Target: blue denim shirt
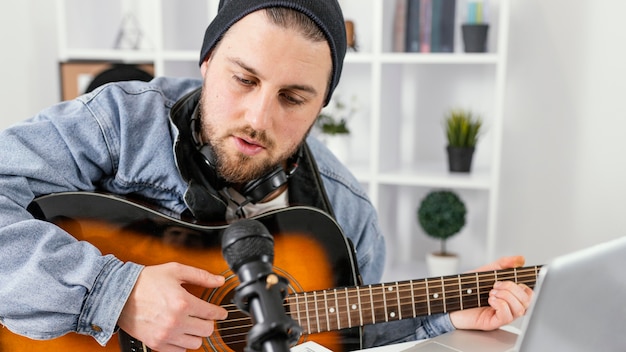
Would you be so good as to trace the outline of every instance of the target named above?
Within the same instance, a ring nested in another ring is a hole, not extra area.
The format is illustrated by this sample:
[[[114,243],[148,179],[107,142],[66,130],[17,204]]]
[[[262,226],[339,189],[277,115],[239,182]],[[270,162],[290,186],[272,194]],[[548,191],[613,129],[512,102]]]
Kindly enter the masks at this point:
[[[34,220],[26,208],[35,197],[56,192],[103,190],[119,194],[138,194],[160,206],[177,213],[185,211],[184,195],[187,185],[180,177],[174,160],[173,145],[178,132],[169,119],[169,110],[180,97],[201,85],[201,81],[192,79],[157,78],[151,82],[123,82],[107,85],[74,100],[56,104],[24,122],[10,127],[0,133],[0,244],[0,323],[17,333],[36,339],[50,339],[70,332],[91,335],[101,344],[107,343],[114,332],[117,320],[142,268],[139,264],[121,261],[111,255],[103,255],[90,243],[80,242],[50,223]],[[385,260],[384,239],[379,228],[376,212],[359,183],[332,155],[322,144],[311,136],[306,139],[316,159],[330,200],[335,210],[337,220],[356,247],[358,265],[365,283],[374,283],[380,280]],[[432,336],[453,329],[448,316],[443,315],[400,322],[406,326],[400,333],[396,327],[391,335],[382,323],[367,330],[367,344],[377,344]]]

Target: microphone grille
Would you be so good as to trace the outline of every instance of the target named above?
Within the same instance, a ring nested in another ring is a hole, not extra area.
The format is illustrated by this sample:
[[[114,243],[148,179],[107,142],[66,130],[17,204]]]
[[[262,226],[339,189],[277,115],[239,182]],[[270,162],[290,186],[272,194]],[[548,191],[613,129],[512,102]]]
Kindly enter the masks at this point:
[[[230,225],[224,232],[222,239],[222,253],[231,270],[236,271],[242,265],[248,262],[260,260],[266,262],[273,263],[274,255],[274,243],[273,238],[265,226],[257,220],[247,219],[242,219]]]

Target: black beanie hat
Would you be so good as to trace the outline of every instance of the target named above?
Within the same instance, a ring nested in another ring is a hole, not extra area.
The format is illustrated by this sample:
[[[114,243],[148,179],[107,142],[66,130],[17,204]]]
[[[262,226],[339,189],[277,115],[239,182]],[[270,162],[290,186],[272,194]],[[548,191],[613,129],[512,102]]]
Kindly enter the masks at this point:
[[[333,65],[333,71],[328,94],[325,100],[325,106],[329,102],[333,92],[339,81],[341,74],[343,62],[347,48],[347,44],[344,19],[342,12],[337,0],[220,0],[217,14],[206,30],[200,56],[200,66],[206,58],[210,51],[232,25],[247,15],[260,9],[271,7],[284,7],[296,10],[308,16],[318,25],[327,38],[331,53]]]

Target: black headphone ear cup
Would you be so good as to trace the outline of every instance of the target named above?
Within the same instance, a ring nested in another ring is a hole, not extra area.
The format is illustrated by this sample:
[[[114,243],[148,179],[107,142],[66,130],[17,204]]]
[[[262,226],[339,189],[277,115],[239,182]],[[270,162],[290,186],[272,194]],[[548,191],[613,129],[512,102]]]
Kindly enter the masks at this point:
[[[287,183],[288,177],[282,167],[277,167],[271,172],[258,179],[249,182],[242,188],[241,193],[244,197],[254,204],[263,200],[272,193]]]
[[[218,174],[216,164],[216,160],[213,149],[208,144],[204,144],[198,148],[196,155],[197,162],[202,172],[203,177],[207,180],[210,185],[216,189],[220,189],[227,186],[227,184]]]

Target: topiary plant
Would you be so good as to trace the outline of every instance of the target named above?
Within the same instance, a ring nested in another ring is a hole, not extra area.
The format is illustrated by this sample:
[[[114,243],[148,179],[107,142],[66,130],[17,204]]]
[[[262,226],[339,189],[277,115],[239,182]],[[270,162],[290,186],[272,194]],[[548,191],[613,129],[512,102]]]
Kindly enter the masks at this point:
[[[454,192],[445,190],[430,192],[422,201],[417,213],[418,222],[428,236],[441,240],[441,250],[439,254],[443,255],[447,255],[446,246],[446,240],[460,231],[465,224],[466,208],[464,203]]]

